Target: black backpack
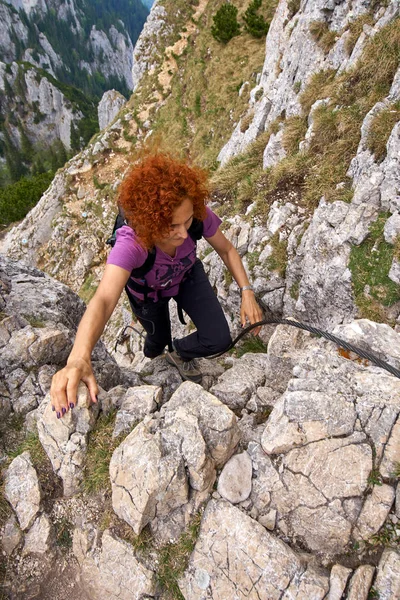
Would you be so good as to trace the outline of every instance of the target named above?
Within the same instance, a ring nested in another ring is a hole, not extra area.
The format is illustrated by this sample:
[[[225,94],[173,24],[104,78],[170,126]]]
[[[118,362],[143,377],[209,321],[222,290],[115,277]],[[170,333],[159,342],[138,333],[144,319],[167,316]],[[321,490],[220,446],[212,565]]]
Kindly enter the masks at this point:
[[[128,296],[130,302],[132,305],[132,295],[129,290],[128,287],[144,295],[144,300],[147,301],[147,297],[150,292],[155,291],[150,287],[149,287],[145,279],[145,275],[151,270],[154,264],[156,255],[156,248],[154,247],[147,251],[149,252],[144,262],[141,266],[134,269],[132,271],[125,290]],[[116,231],[121,227],[128,224],[120,208],[114,224],[113,232],[106,242],[106,243],[112,247],[116,244]],[[188,230],[189,235],[195,243],[203,236],[203,221],[194,218],[193,221]],[[133,279],[142,279],[140,283]]]

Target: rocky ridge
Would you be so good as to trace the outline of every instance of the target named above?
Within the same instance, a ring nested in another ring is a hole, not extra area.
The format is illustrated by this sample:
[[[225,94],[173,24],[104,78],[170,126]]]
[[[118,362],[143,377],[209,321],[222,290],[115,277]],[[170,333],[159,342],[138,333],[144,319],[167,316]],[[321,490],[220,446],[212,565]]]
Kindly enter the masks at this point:
[[[51,410],[48,392],[49,378],[68,352],[83,307],[72,291],[33,268],[1,258],[2,371],[6,374],[2,391],[2,423],[9,427],[14,414],[24,414],[25,428],[38,438],[52,464],[48,468],[62,480],[63,492],[54,495],[41,481],[28,449],[12,460],[5,473],[5,495],[14,512],[2,526],[2,545],[9,566],[5,586],[10,598],[29,597],[36,585],[50,577],[53,564],[74,566],[79,592],[88,598],[107,597],[141,597],[164,598],[159,582],[157,555],[165,545],[178,540],[198,512],[203,516],[193,552],[178,585],[185,598],[226,598],[237,592],[243,597],[293,598],[340,598],[366,600],[371,586],[380,597],[395,600],[400,590],[398,541],[399,537],[400,381],[381,369],[342,357],[333,344],[287,326],[278,326],[270,338],[267,352],[227,358],[213,364],[203,359],[204,387],[189,382],[181,383],[178,373],[162,359],[140,362],[140,350],[132,358],[130,373],[118,367],[99,344],[94,363],[101,389],[98,405],[89,406],[84,385],[80,391],[76,408],[59,421]],[[116,441],[109,468],[110,496],[84,492],[88,452],[103,418],[114,413]],[[399,334],[387,326],[360,319],[339,327],[335,334],[360,346],[366,345],[399,369]],[[58,526],[67,520],[73,544],[67,555],[62,554]],[[145,555],[135,542],[148,529],[154,547]],[[125,523],[132,537],[122,537],[119,523]],[[103,511],[112,511],[106,527],[102,519]],[[33,567],[35,559],[41,566],[40,577]],[[29,303],[22,288],[29,285]],[[26,586],[26,571],[32,576]],[[35,323],[28,312],[34,310]]]
[[[140,356],[140,339],[121,344],[116,356],[120,364],[135,371],[135,381],[126,382],[102,395],[100,417],[114,407],[126,432],[141,420],[116,451],[113,466],[114,510],[136,532],[150,530],[157,545],[177,538],[199,506],[206,506],[195,548],[179,586],[185,598],[261,597],[268,585],[268,598],[319,598],[360,600],[374,594],[391,600],[399,596],[398,507],[399,390],[397,380],[374,367],[347,360],[332,345],[290,328],[278,327],[274,334],[262,332],[269,352],[215,363],[200,361],[204,376],[204,405],[214,407],[209,422],[230,410],[240,445],[224,447],[224,464],[217,467],[206,427],[194,409],[174,410],[195,394],[161,359],[149,363]],[[294,197],[276,196],[264,217],[230,217],[224,220],[225,231],[238,248],[253,278],[256,291],[264,306],[275,314],[294,315],[372,350],[398,367],[399,308],[395,302],[386,317],[395,328],[359,318],[349,261],[354,246],[360,246],[370,237],[371,225],[383,217],[382,236],[392,252],[399,232],[397,197],[398,169],[398,123],[390,133],[385,160],[378,162],[366,143],[373,115],[383,109],[379,103],[363,121],[359,146],[349,172],[354,190],[352,202],[322,200],[312,215]],[[111,228],[113,210],[111,200],[119,180],[130,161],[120,150],[129,147],[128,136],[145,137],[152,128],[145,105],[140,123],[135,122],[128,105],[120,117],[81,154],[67,165],[36,209],[6,239],[3,248],[12,257],[39,264],[83,294],[98,280],[105,254],[104,240]],[[370,3],[349,3],[304,3],[293,17],[286,2],[280,2],[267,39],[267,62],[257,89],[250,96],[255,119],[246,132],[236,131],[228,148],[235,148],[231,155],[256,138],[283,107],[296,116],[299,85],[288,86],[289,79],[303,86],[314,69],[341,62],[340,69],[351,68],[368,40],[399,15],[397,2],[375,10],[374,24],[364,27],[349,61],[339,49],[344,46],[346,22],[370,7]],[[80,566],[83,586],[94,597],[133,588],[136,580],[141,583],[136,596],[158,597],[156,556],[145,557],[113,526],[103,531],[95,511],[80,509],[74,535],[74,554]],[[39,409],[42,444],[55,450],[56,469],[68,490],[73,472],[73,497],[59,500],[57,506],[80,500],[79,490],[92,422],[79,431],[87,407],[79,407],[68,425],[64,441],[55,444],[54,419],[43,392]],[[240,296],[225,274],[221,260],[201,243],[198,248],[228,316],[236,315]],[[128,470],[122,461],[125,454],[139,460],[139,446],[150,467],[145,489],[136,489],[134,481],[120,482]],[[327,58],[308,31],[311,21],[324,19],[339,34]],[[272,165],[284,158],[283,130],[271,136],[264,153],[265,165]],[[104,337],[111,351],[117,333],[131,317],[123,306]],[[286,272],[270,266],[278,240],[287,246]],[[8,547],[21,545],[22,535],[12,518],[6,525]],[[126,566],[112,581],[107,563],[113,563],[116,547]],[[398,72],[383,103],[384,107],[398,99]],[[311,111],[302,143],[312,139],[317,105]],[[314,63],[298,62],[299,45],[320,58]],[[152,119],[167,98],[155,90]],[[393,255],[390,267],[390,280],[398,283],[398,259]],[[279,555],[279,563],[266,564],[258,549],[262,547],[269,556]],[[140,408],[134,390],[151,386],[159,391],[142,390]],[[185,451],[188,437],[196,439],[196,446]],[[279,40],[281,56],[274,51],[273,41]],[[53,223],[42,215],[49,210],[54,218]],[[232,487],[232,478],[241,484]]]

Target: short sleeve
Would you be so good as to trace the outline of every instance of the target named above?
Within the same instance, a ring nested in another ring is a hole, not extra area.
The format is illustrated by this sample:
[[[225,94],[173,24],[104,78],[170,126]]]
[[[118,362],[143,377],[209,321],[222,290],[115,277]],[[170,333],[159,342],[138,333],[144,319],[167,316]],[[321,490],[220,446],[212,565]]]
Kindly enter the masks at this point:
[[[107,264],[112,264],[120,267],[130,272],[135,268],[140,267],[145,261],[148,254],[147,250],[142,247],[137,240],[134,231],[128,226],[123,226],[116,230],[116,242],[109,255],[107,260]]]
[[[217,231],[219,227],[222,222],[220,218],[208,207],[206,207],[207,215],[203,222],[203,235],[205,238],[209,238],[213,236]]]

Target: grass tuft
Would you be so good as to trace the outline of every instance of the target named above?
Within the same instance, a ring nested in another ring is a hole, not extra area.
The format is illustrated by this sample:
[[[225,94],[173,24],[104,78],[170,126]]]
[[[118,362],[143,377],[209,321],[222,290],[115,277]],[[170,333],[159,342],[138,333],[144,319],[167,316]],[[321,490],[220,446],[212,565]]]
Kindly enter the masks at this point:
[[[324,52],[326,55],[334,45],[337,37],[337,32],[330,30],[328,24],[324,21],[315,21],[310,24],[309,30],[312,36],[318,45]]]
[[[345,42],[344,48],[349,57],[350,56],[363,30],[364,25],[373,25],[374,21],[373,16],[369,12],[358,17],[348,25],[348,29],[349,33]]]
[[[367,138],[367,146],[374,155],[377,162],[380,163],[386,158],[387,147],[387,143],[394,126],[400,121],[400,102],[397,102],[390,105],[375,116],[371,123]]]
[[[177,542],[166,545],[160,550],[158,568],[156,576],[159,584],[166,593],[165,600],[184,600],[178,584],[178,580],[183,574],[187,567],[190,556],[193,550],[199,534],[201,521],[201,514],[197,514],[187,530],[182,534]]]
[[[388,275],[393,259],[394,247],[386,242],[383,234],[384,226],[390,214],[386,213],[381,213],[375,222],[371,224],[369,235],[360,246],[353,246],[351,250],[349,265],[352,275],[354,297],[362,318],[372,318],[379,322],[386,322],[384,309],[391,306],[400,300],[400,294],[399,287],[389,279]]]
[[[240,342],[238,346],[235,349],[235,355],[238,359],[247,353],[267,353],[268,345],[263,342],[259,337],[248,334],[244,341]]]
[[[109,466],[112,455],[114,451],[121,443],[126,436],[123,434],[115,438],[111,437],[115,426],[116,410],[115,410],[106,415],[101,414],[94,429],[89,433],[88,448],[86,459],[83,487],[87,493],[93,493],[101,490],[111,493],[111,484],[109,474]]]

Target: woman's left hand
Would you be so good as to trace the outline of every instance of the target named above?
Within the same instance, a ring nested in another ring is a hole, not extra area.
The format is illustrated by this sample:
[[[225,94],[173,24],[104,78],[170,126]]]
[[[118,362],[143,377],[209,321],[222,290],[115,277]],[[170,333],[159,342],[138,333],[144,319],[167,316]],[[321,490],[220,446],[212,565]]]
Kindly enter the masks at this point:
[[[241,321],[242,327],[246,326],[248,320],[252,324],[262,320],[263,316],[262,310],[257,302],[253,290],[245,290],[242,292],[241,313]],[[262,326],[260,326],[251,331],[253,335],[259,335]]]

